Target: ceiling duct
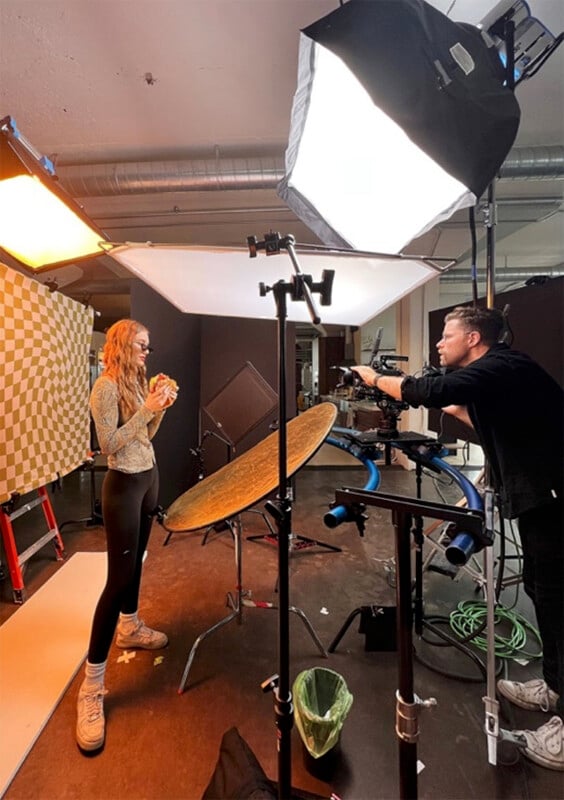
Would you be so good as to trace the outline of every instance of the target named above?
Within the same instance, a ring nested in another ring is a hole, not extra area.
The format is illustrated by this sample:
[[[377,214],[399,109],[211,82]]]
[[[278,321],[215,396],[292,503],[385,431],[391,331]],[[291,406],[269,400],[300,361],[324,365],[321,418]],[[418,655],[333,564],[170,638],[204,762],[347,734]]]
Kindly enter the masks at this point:
[[[495,276],[496,283],[516,282],[528,280],[528,278],[545,276],[550,279],[564,276],[564,266],[547,268],[537,267],[523,267],[497,270]],[[463,283],[468,284],[471,279],[471,273],[470,269],[453,269],[441,275],[440,278],[441,283]],[[477,279],[480,283],[486,280],[486,270],[478,270]]]
[[[116,196],[145,193],[275,189],[284,174],[284,158],[273,156],[248,158],[218,158],[166,161],[85,164],[57,166],[57,174],[65,190],[76,198]],[[513,148],[501,168],[500,178],[515,180],[564,180],[564,145]]]
[[[550,146],[520,147],[512,149],[502,166],[500,172],[500,179],[517,180],[562,180],[564,175],[564,146],[560,145]]]
[[[74,197],[99,197],[151,193],[271,189],[276,187],[284,173],[283,157],[255,158],[218,158],[168,161],[104,163],[64,166],[57,166],[57,173],[62,184]]]

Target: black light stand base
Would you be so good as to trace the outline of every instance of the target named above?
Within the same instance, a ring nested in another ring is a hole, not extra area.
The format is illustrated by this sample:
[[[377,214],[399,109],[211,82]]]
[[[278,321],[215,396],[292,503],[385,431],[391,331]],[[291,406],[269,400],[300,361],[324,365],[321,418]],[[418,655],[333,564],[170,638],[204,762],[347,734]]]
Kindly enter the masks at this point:
[[[351,612],[328,648],[328,653],[333,653],[355,618],[360,615],[361,619],[358,632],[365,635],[365,652],[392,652],[397,650],[396,621],[396,606],[385,607],[376,605],[358,607]]]
[[[291,534],[289,538],[289,554],[314,547],[319,547],[334,552],[342,552],[342,548],[314,539],[296,534]],[[271,534],[255,535],[246,537],[248,541],[261,541],[278,546],[278,533],[269,533]]]

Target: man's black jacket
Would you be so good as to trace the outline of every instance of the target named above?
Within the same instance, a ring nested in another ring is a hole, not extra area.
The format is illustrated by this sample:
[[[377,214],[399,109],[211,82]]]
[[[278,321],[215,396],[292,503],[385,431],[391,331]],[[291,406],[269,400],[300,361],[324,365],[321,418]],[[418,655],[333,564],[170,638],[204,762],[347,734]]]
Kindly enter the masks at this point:
[[[402,383],[402,398],[411,405],[438,408],[453,404],[466,406],[491,468],[493,480],[501,496],[504,516],[514,518],[528,510],[551,502],[555,497],[562,498],[564,486],[564,392],[555,380],[527,355],[510,349],[506,344],[495,344],[486,354],[469,365],[441,376],[418,378],[407,376]]]

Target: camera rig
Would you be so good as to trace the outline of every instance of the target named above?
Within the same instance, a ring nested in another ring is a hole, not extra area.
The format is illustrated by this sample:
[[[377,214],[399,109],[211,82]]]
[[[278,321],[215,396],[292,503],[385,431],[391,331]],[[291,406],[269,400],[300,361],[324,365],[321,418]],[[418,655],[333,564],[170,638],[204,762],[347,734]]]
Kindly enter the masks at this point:
[[[367,400],[375,403],[382,412],[382,419],[377,431],[379,437],[393,439],[399,437],[398,424],[401,413],[410,407],[405,401],[397,400],[374,386],[369,386],[363,382],[358,373],[346,367],[337,367],[341,372],[341,378],[336,388],[352,387],[353,391],[352,399],[357,401]],[[409,357],[400,355],[391,354],[389,355],[373,356],[370,360],[370,366],[381,375],[390,376],[404,376],[404,372],[396,366],[396,362],[406,362]]]

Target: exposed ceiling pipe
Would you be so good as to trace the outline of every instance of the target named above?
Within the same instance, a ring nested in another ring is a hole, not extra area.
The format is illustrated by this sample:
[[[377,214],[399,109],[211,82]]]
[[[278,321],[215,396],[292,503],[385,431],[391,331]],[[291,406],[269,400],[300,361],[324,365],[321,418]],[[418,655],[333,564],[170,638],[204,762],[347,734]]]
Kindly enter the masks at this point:
[[[502,283],[518,281],[524,281],[532,277],[537,278],[544,276],[551,278],[555,278],[564,276],[564,267],[554,267],[544,269],[541,267],[524,268],[511,268],[506,270],[502,269],[497,270],[495,277],[496,283]],[[471,276],[471,272],[469,268],[467,269],[453,269],[440,275],[440,279],[441,283],[469,283]],[[486,278],[486,270],[478,270],[477,280],[483,282]]]
[[[57,166],[57,173],[63,187],[75,198],[118,196],[147,193],[228,190],[274,189],[284,174],[284,160],[282,156],[246,158],[218,158],[167,161],[106,163]],[[513,148],[500,170],[500,179],[523,180],[564,180],[564,145]]]
[[[261,158],[222,158],[124,163],[106,163],[63,166],[57,167],[57,173],[63,187],[73,196],[78,198],[150,193],[222,190],[274,189],[284,174],[284,160],[277,157]]]
[[[561,180],[564,176],[564,145],[521,147],[512,149],[500,170],[500,178],[510,180]]]

